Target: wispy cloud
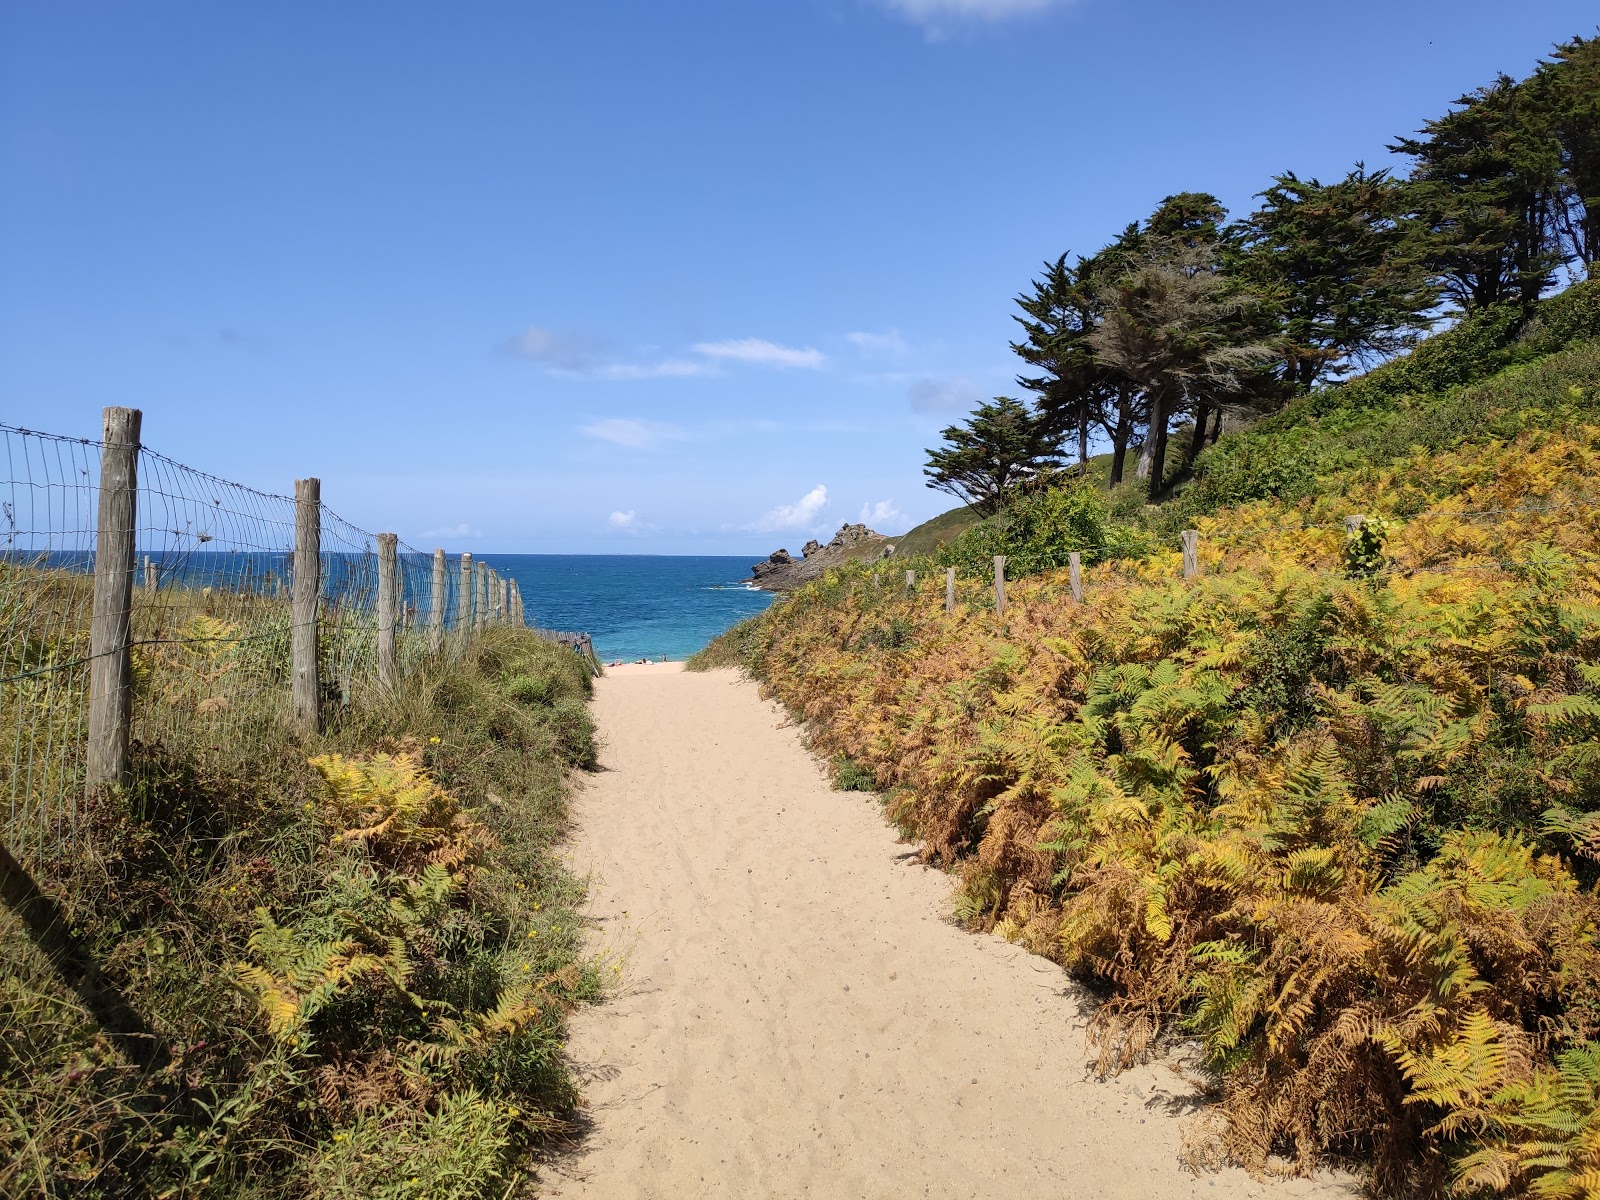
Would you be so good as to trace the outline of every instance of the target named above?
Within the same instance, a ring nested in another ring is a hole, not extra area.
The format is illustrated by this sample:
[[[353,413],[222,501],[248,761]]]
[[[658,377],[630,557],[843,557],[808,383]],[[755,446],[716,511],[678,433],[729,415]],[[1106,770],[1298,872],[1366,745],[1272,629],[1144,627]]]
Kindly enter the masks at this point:
[[[851,332],[846,334],[846,338],[864,357],[899,362],[908,357],[910,353],[910,345],[898,331],[891,330],[885,333],[861,332]]]
[[[626,381],[650,379],[692,377],[716,374],[717,370],[714,365],[685,359],[668,359],[653,363],[614,363],[598,367],[593,373],[598,377],[610,380]]]
[[[1056,5],[1059,0],[882,0],[887,8],[912,21],[927,27],[938,28],[952,21],[960,20],[993,22],[1040,13]]]
[[[697,343],[691,347],[692,353],[654,357],[655,347],[641,347],[630,353],[618,353],[603,339],[581,331],[550,329],[531,324],[524,332],[505,343],[502,348],[557,374],[613,381],[629,381],[721,375],[724,364],[732,363],[783,369],[821,369],[828,361],[823,353],[812,347],[792,347],[756,337]]]
[[[522,357],[555,370],[580,374],[590,372],[602,364],[603,345],[597,337],[576,331],[557,331],[530,325],[525,332],[509,341],[507,348]]]
[[[770,510],[748,528],[755,532],[804,531],[811,528],[828,503],[828,495],[826,485],[818,484],[793,504],[780,504]]]
[[[781,368],[819,369],[826,364],[826,356],[812,347],[799,348],[784,346],[761,338],[745,338],[698,343],[692,348],[698,353],[714,360],[730,360],[749,364]]]
[[[680,357],[651,361],[632,361],[614,353],[603,339],[580,331],[560,331],[530,325],[524,333],[510,340],[505,348],[553,373],[615,381],[627,381],[711,375],[717,373],[716,364]]]
[[[642,525],[635,510],[612,511],[608,518],[608,522],[611,527],[620,531],[632,533],[638,533],[642,529]]]
[[[664,423],[641,419],[612,417],[600,419],[578,427],[578,432],[586,436],[629,448],[644,449],[655,447],[667,442],[682,440],[687,436],[679,427]]]
[[[475,539],[483,536],[482,532],[465,522],[453,526],[433,529],[422,532],[419,537],[423,539]]]
[[[882,532],[886,530],[902,530],[910,527],[910,519],[896,507],[892,499],[886,499],[875,503],[870,502],[863,505],[859,517],[859,521],[875,531]]]
[[[913,410],[922,413],[946,413],[972,410],[980,403],[981,395],[976,385],[969,379],[959,377],[950,379],[921,379],[914,382],[908,390],[907,396]]]

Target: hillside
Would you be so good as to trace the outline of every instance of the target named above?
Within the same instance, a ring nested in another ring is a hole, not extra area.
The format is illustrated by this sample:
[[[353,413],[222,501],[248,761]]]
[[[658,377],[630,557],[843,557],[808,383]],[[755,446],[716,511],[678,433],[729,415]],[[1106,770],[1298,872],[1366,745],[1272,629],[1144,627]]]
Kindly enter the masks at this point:
[[[943,545],[955,539],[958,535],[979,522],[982,518],[978,512],[969,506],[964,505],[948,511],[916,526],[895,542],[895,557],[932,556]]]
[[[1013,581],[1003,621],[979,572],[964,567],[959,604],[946,614],[940,594],[876,587],[866,571],[839,570],[722,639],[701,662],[740,662],[807,723],[813,746],[882,792],[888,817],[961,880],[958,916],[1061,963],[1106,996],[1091,1031],[1102,1072],[1120,1071],[1176,1035],[1200,1038],[1223,1100],[1213,1153],[1256,1170],[1307,1170],[1330,1155],[1363,1164],[1376,1194],[1589,1195],[1600,1123],[1600,905],[1600,528],[1593,517],[1600,466],[1600,349],[1594,287],[1583,284],[1546,303],[1527,327],[1484,313],[1365,378],[1314,395],[1206,452],[1193,482],[1158,509],[1076,494],[1095,520],[1028,528],[1086,530],[1099,539],[1077,604],[1060,569]],[[1199,530],[1201,575],[1184,579],[1175,531]]]

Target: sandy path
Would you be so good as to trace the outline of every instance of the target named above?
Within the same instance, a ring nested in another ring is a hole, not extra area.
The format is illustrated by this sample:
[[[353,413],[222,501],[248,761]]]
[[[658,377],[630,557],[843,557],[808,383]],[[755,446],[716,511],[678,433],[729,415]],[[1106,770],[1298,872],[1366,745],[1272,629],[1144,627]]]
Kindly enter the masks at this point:
[[[1195,1179],[1175,1160],[1190,1089],[1165,1067],[1143,1068],[1103,1084],[1086,1080],[1082,1011],[1060,969],[997,938],[971,935],[947,923],[951,881],[914,864],[870,798],[832,791],[782,714],[733,673],[687,674],[672,665],[613,669],[599,684],[595,710],[605,742],[601,772],[577,798],[572,864],[595,875],[591,909],[606,947],[626,956],[620,995],[574,1020],[572,1052],[584,1078],[594,1127],[577,1152],[543,1170],[548,1195],[572,1198],[952,1197],[1353,1197],[1355,1187],[1332,1179],[1259,1185],[1237,1170]]]

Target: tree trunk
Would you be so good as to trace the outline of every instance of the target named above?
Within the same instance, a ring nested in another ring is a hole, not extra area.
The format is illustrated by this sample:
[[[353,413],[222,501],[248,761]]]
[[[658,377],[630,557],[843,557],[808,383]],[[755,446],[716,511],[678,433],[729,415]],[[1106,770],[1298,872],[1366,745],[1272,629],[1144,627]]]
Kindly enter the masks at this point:
[[[1089,456],[1088,452],[1089,434],[1089,419],[1086,407],[1080,419],[1078,427],[1078,439],[1079,461],[1086,475]]]
[[[1147,430],[1145,446],[1141,455],[1139,475],[1148,480],[1147,503],[1156,503],[1164,489],[1164,478],[1167,434],[1168,412],[1166,397],[1159,392],[1151,395],[1151,412]]]
[[[1125,399],[1119,397],[1117,407],[1117,419],[1112,435],[1113,454],[1109,482],[1110,486],[1115,487],[1123,481],[1125,460],[1131,428]]]
[[[1223,428],[1224,410],[1220,405],[1215,409],[1214,420],[1208,438],[1209,444],[1215,444],[1220,437]]]
[[[1197,402],[1190,439],[1184,455],[1184,471],[1190,470],[1200,450],[1205,445],[1205,436],[1210,423],[1211,406],[1207,401],[1201,400]]]

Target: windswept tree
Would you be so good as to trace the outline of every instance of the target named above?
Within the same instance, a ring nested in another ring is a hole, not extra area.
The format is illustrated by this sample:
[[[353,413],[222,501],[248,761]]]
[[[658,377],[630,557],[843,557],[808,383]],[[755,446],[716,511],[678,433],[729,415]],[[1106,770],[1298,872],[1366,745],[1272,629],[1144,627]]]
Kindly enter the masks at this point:
[[[1564,257],[1557,233],[1562,188],[1561,147],[1549,117],[1532,90],[1503,74],[1494,83],[1458,99],[1456,109],[1426,124],[1418,137],[1400,139],[1390,149],[1411,156],[1415,163],[1411,178],[1418,209],[1427,230],[1418,242],[1423,262],[1435,273],[1447,295],[1465,310],[1516,301],[1530,311]]]
[[[1230,229],[1230,272],[1251,286],[1271,306],[1283,335],[1284,377],[1293,390],[1302,391],[1407,349],[1430,323],[1427,314],[1438,304],[1439,294],[1414,250],[1417,232],[1409,188],[1382,170],[1370,173],[1360,164],[1342,179],[1329,184],[1284,172],[1260,195],[1261,206]]]
[[[1556,48],[1549,61],[1540,64],[1533,78],[1524,85],[1529,88],[1559,148],[1562,191],[1555,214],[1568,255],[1586,267],[1600,259],[1600,38],[1577,38]]]
[[[1086,339],[1100,318],[1094,288],[1096,261],[1080,257],[1073,265],[1064,254],[1052,263],[1046,263],[1042,276],[1032,282],[1032,292],[1015,297],[1021,315],[1012,315],[1024,331],[1024,339],[1010,346],[1038,374],[1017,376],[1018,385],[1034,393],[1037,416],[1060,438],[1076,437],[1079,466],[1087,465],[1092,428],[1098,427],[1117,441],[1116,414],[1122,413],[1116,379],[1099,364]],[[1131,425],[1124,420],[1120,448],[1125,449]],[[1119,462],[1113,462],[1114,484],[1120,477]]]
[[[1262,366],[1278,357],[1276,342],[1258,337],[1249,316],[1254,297],[1225,276],[1216,265],[1214,247],[1201,241],[1170,236],[1148,237],[1144,258],[1101,288],[1104,317],[1088,339],[1100,362],[1140,388],[1149,403],[1149,421],[1138,474],[1148,480],[1148,499],[1154,503],[1164,488],[1168,432],[1172,418],[1191,408],[1196,409],[1196,443],[1203,432],[1204,412],[1230,395],[1244,395],[1259,377]]]
[[[1045,470],[1061,465],[1057,437],[1027,405],[1012,397],[997,397],[993,402],[982,404],[964,424],[948,426],[941,432],[945,445],[927,451],[928,458],[924,473],[933,488],[953,494],[983,514],[992,515],[999,511],[1013,488]]]

